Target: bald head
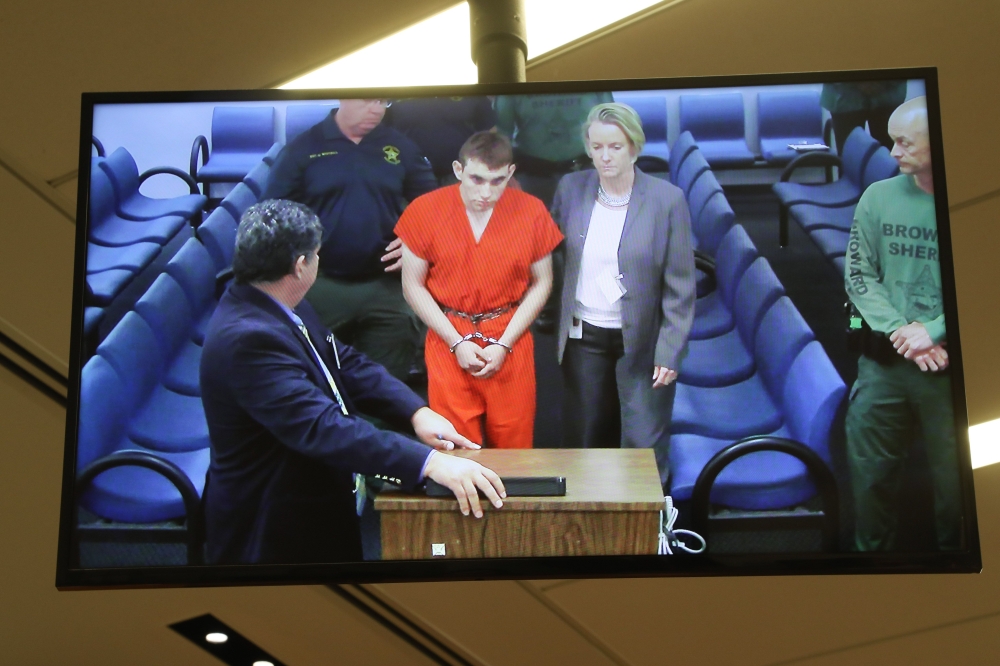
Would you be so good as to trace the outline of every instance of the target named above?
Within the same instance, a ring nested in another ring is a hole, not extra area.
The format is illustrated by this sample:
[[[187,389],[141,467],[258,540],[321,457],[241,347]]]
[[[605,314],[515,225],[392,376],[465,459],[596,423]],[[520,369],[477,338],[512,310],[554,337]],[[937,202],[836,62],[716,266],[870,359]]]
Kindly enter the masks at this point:
[[[901,173],[929,179],[931,171],[931,161],[926,103],[926,97],[916,97],[903,103],[891,114],[888,124],[888,132],[894,143],[891,153],[898,163]]]

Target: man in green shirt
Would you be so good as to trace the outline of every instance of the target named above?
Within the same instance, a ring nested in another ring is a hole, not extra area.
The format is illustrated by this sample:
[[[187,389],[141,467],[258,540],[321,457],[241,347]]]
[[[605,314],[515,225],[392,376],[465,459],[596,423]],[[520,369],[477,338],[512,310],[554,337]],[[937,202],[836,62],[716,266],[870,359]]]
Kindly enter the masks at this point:
[[[861,551],[892,550],[895,545],[899,509],[897,505],[905,464],[918,432],[923,435],[931,470],[937,541],[940,549],[959,548],[961,539],[961,505],[950,377],[946,371],[948,364],[930,150],[925,99],[919,96],[900,105],[888,120],[888,131],[894,142],[892,154],[901,167],[899,176],[872,184],[860,199],[851,229],[844,282],[851,301],[871,330],[863,355],[859,359],[858,378],[851,391],[846,421],[848,460],[856,512],[856,548]]]

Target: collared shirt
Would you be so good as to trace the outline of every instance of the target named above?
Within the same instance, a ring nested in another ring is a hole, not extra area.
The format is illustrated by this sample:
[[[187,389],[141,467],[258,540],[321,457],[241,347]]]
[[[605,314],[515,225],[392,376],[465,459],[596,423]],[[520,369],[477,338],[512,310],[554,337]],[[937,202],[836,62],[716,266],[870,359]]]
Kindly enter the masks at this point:
[[[352,279],[377,277],[384,273],[384,265],[381,261],[385,248],[394,238],[393,229],[407,201],[436,188],[437,183],[430,165],[414,142],[398,131],[380,124],[356,144],[344,135],[336,123],[335,112],[300,135],[283,149],[274,164],[262,199],[289,199],[307,205],[319,216],[324,228],[323,244],[319,252],[321,271],[330,277]]]
[[[293,310],[283,303],[266,292],[260,291],[266,295],[283,311],[297,328],[303,328],[304,324],[302,320]],[[314,356],[334,390],[335,394],[339,394],[339,388],[334,388],[335,384],[329,371],[322,359],[317,352]],[[423,480],[425,476],[426,467],[429,460],[434,451],[432,448],[424,462],[419,475],[419,480]],[[347,414],[343,401],[340,404],[341,409],[345,415]],[[377,479],[392,480],[385,477],[376,474]],[[332,340],[331,344],[334,348],[336,355],[336,342]],[[312,351],[316,352],[314,346]]]

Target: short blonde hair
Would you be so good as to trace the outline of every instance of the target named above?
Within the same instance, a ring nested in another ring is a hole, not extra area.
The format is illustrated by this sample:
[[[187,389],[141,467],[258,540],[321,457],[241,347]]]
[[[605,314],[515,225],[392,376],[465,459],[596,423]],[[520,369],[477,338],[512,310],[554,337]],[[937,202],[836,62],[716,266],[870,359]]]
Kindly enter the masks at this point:
[[[646,141],[639,115],[632,107],[621,103],[612,102],[599,104],[592,108],[582,129],[583,140],[589,155],[589,128],[593,123],[598,122],[617,126],[625,135],[634,149],[634,155],[639,155],[642,151]]]

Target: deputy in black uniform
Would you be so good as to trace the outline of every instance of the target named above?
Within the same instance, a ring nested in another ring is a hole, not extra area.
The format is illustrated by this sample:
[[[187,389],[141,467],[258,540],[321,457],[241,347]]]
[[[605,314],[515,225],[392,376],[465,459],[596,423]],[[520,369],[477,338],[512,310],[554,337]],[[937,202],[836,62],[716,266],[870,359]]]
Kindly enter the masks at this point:
[[[320,274],[306,297],[329,330],[382,365],[396,378],[405,379],[412,367],[419,341],[417,319],[403,298],[400,280],[401,244],[392,231],[406,203],[438,186],[430,165],[414,143],[400,132],[381,124],[389,102],[383,99],[344,99],[332,114],[285,146],[275,162],[262,199],[289,199],[307,205],[320,217],[324,230],[320,253]]]

